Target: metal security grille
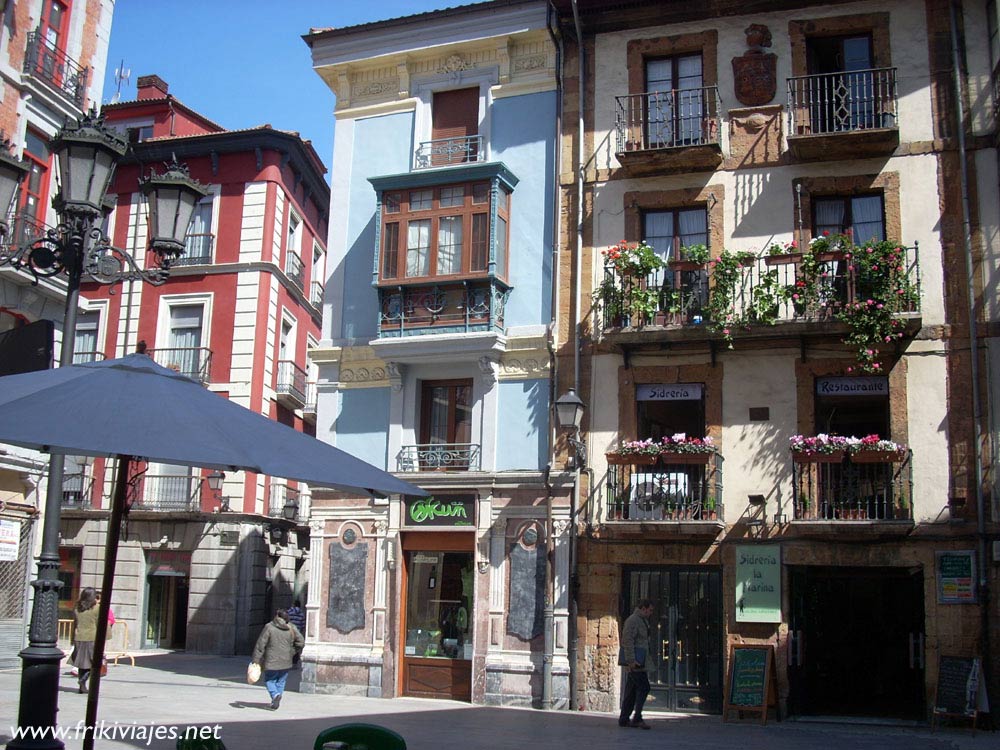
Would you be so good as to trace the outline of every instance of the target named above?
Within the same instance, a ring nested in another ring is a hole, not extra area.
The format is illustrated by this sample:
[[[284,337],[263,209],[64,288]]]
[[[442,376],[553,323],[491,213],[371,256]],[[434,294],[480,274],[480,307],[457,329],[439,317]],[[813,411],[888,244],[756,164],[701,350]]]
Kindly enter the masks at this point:
[[[23,646],[27,624],[25,620],[29,571],[31,562],[31,545],[32,519],[14,519],[6,518],[2,520],[20,524],[18,554],[17,560],[9,561],[0,561],[0,668],[8,668],[16,665],[19,661],[17,655]]]

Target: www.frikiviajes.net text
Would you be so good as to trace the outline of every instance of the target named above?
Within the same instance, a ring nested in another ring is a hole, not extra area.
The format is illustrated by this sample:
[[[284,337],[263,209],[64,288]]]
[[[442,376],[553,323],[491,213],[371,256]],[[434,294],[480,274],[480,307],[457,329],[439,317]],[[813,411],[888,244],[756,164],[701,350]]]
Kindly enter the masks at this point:
[[[13,739],[35,739],[82,740],[91,735],[97,740],[120,741],[149,745],[155,740],[175,741],[179,739],[212,739],[221,740],[221,725],[143,725],[136,723],[106,722],[102,720],[92,727],[88,727],[81,721],[76,726],[56,727],[9,727]]]

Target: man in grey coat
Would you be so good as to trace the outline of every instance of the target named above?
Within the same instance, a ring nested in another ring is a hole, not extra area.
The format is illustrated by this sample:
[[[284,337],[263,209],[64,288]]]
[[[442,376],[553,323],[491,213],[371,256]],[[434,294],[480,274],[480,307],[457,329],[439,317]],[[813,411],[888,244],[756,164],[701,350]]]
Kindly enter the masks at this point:
[[[625,621],[622,632],[620,664],[626,668],[627,672],[621,709],[618,723],[620,727],[632,727],[648,730],[652,727],[642,719],[642,710],[650,689],[646,667],[649,645],[649,626],[648,619],[654,611],[654,604],[648,599],[643,599],[638,602],[635,610]]]
[[[271,709],[276,711],[280,704],[288,674],[296,657],[300,654],[304,646],[304,639],[296,627],[289,623],[287,611],[282,609],[277,611],[273,620],[265,625],[258,639],[253,652],[252,661],[260,664],[267,689],[271,698]]]

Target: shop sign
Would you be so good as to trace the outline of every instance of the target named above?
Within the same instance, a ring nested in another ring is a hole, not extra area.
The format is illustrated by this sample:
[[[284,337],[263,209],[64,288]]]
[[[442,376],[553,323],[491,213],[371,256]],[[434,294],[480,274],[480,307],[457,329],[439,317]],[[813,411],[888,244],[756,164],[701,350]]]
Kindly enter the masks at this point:
[[[736,571],[735,608],[736,622],[781,623],[781,550],[780,545],[736,546]]]
[[[645,384],[636,386],[636,401],[668,401],[691,400],[701,400],[703,395],[703,385],[699,383],[677,383],[673,384]]]
[[[446,527],[473,526],[475,518],[475,495],[450,495],[446,496],[429,496],[421,498],[415,498],[407,497],[405,501],[405,517],[404,522],[406,526],[431,527]]]
[[[19,553],[20,522],[7,520],[0,520],[0,561],[17,561]]]
[[[975,551],[971,550],[957,550],[955,551],[938,551],[936,555],[938,588],[938,602],[944,604],[977,604]]]
[[[816,382],[816,394],[823,396],[887,396],[889,392],[888,377],[869,376],[871,377],[837,377],[819,378]]]

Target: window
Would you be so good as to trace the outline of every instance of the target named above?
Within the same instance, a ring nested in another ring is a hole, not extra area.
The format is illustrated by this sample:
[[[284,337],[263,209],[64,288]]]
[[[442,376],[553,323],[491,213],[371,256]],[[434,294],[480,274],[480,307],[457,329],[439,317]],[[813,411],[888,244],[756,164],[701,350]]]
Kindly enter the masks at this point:
[[[699,54],[647,60],[645,64],[646,112],[646,141],[653,147],[688,145],[701,141],[705,105],[703,87],[702,58]]]
[[[643,216],[643,240],[655,249],[664,262],[680,257],[680,248],[700,244],[709,245],[707,215],[706,208],[694,208],[647,212]]]
[[[385,193],[383,197],[383,223],[381,235],[380,275],[382,280],[417,279],[488,273],[491,257],[495,261],[496,275],[505,278],[507,266],[509,195],[501,189],[498,201],[494,248],[489,247],[490,225],[489,183],[476,183],[445,186],[437,188]]]
[[[214,237],[212,233],[212,224],[214,196],[207,196],[199,201],[192,215],[185,239],[185,253],[181,260],[187,264],[211,263]]]
[[[434,92],[432,104],[432,140],[430,158],[430,166],[435,166],[476,161],[479,153],[478,138],[479,112],[479,87],[474,87],[448,91]]]
[[[100,355],[98,338],[100,318],[100,311],[90,311],[88,312],[78,313],[75,333],[74,354],[73,364],[92,362],[97,360]]]
[[[153,124],[145,125],[130,127],[126,128],[126,134],[129,142],[133,144],[145,141],[153,137]]]
[[[299,288],[303,289],[305,269],[301,259],[302,225],[301,219],[294,212],[290,212],[288,221],[285,266],[285,273]]]
[[[18,238],[20,242],[28,242],[41,235],[44,224],[46,200],[49,186],[48,174],[51,157],[48,147],[48,139],[39,132],[29,129],[26,133],[26,141],[24,151],[24,158],[29,168],[28,174],[22,183],[20,197],[18,202],[19,214],[17,223]]]
[[[189,305],[174,305],[169,308],[169,326],[167,343],[170,359],[168,366],[189,377],[200,380],[203,376],[203,368],[207,366],[207,352],[202,347],[204,309],[202,305]]]
[[[883,199],[883,195],[868,195],[848,197],[833,196],[813,198],[813,216],[814,236],[819,236],[825,232],[831,234],[850,233],[855,242],[861,243],[871,240],[882,241],[886,239]]]
[[[638,438],[657,441],[667,436],[683,433],[690,437],[704,438],[706,431],[704,389],[703,384],[671,384],[664,389],[674,394],[681,394],[685,397],[666,400],[653,397],[660,388],[636,386],[637,400],[637,416]]]
[[[69,13],[69,5],[61,0],[43,0],[38,30],[40,41],[39,53],[35,66],[35,73],[60,86],[64,74],[66,25]]]
[[[425,445],[466,444],[471,443],[472,409],[472,379],[447,381],[428,381],[423,384],[422,395],[421,443]]]
[[[813,133],[835,132],[882,126],[881,120],[875,120],[885,109],[887,91],[873,71],[872,37],[868,34],[814,38],[807,39],[807,63],[809,75],[815,77],[810,83],[810,102]]]

